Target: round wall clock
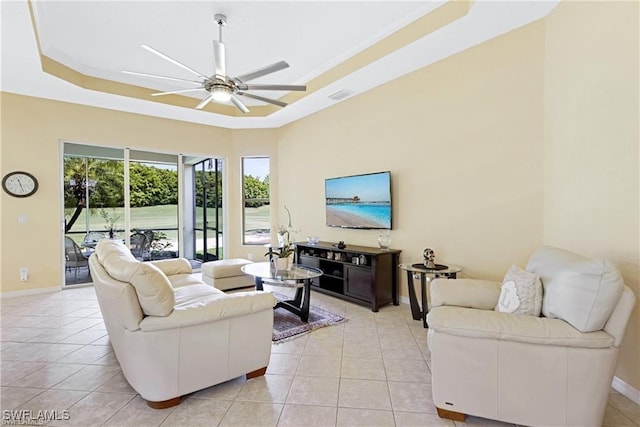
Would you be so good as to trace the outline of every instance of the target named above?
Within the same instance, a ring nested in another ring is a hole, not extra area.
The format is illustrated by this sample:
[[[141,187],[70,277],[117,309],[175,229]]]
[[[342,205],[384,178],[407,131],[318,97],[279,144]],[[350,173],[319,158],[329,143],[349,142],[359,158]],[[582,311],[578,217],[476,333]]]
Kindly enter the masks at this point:
[[[16,172],[11,172],[5,175],[2,180],[2,189],[8,194],[15,197],[27,197],[32,195],[38,190],[38,181],[32,174],[20,171],[14,171]]]

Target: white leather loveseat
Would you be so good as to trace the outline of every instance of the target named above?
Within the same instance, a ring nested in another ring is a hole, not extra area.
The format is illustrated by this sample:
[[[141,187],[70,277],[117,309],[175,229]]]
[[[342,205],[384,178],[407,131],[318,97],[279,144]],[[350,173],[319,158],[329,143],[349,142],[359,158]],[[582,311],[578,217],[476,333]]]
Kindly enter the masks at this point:
[[[99,304],[113,349],[126,379],[133,388],[154,408],[168,407],[180,403],[180,396],[244,375],[249,378],[264,374],[270,358],[273,327],[273,308],[277,301],[270,293],[254,291],[226,294],[202,282],[198,275],[194,275],[188,261],[183,259],[143,262],[136,260],[124,244],[106,239],[99,242],[89,262]]]
[[[532,255],[525,270],[538,276],[543,286],[542,317],[494,311],[501,294],[501,283],[473,279],[433,280],[431,290],[432,308],[427,318],[429,326],[428,342],[431,352],[433,400],[440,416],[463,421],[466,414],[529,426],[601,426],[626,324],[635,304],[635,297],[631,289],[625,286],[618,271],[607,261],[589,259],[557,248],[543,247]]]

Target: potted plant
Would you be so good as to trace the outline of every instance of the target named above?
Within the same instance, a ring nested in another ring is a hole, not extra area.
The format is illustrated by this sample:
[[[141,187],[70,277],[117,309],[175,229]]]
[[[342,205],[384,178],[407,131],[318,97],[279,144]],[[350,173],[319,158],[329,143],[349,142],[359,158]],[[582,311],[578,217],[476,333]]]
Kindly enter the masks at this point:
[[[265,256],[273,256],[272,261],[275,265],[277,270],[290,270],[292,265],[293,257],[295,250],[295,245],[293,242],[293,236],[296,232],[292,225],[290,212],[286,205],[284,207],[287,212],[288,218],[288,226],[278,226],[278,247],[272,247],[270,252],[266,252]]]

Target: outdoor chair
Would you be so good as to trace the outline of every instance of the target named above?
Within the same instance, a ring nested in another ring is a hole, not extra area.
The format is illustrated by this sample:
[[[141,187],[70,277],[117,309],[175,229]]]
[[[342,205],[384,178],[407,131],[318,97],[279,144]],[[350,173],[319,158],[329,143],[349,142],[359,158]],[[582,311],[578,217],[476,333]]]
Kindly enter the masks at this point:
[[[83,242],[83,246],[86,247],[95,248],[97,242],[106,237],[105,233],[103,232],[88,232],[85,237]]]
[[[144,233],[137,232],[130,235],[130,250],[132,254],[136,259],[141,261],[145,260],[145,250],[147,247],[147,237]]]
[[[66,261],[65,266],[70,272],[72,267],[75,269],[74,276],[76,280],[77,278],[78,269],[84,267],[88,268],[88,257],[91,253],[85,255],[82,251],[80,247],[74,240],[69,237],[65,237],[65,257]]]

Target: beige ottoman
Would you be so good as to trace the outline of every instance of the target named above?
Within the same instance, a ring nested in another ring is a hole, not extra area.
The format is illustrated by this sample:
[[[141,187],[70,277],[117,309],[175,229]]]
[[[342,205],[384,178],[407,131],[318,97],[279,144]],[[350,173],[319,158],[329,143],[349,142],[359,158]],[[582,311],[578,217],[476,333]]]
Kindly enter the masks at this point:
[[[253,276],[244,274],[241,270],[242,266],[253,262],[245,259],[226,259],[203,263],[201,267],[202,277],[204,282],[218,289],[223,291],[240,288],[254,286],[255,282]]]

